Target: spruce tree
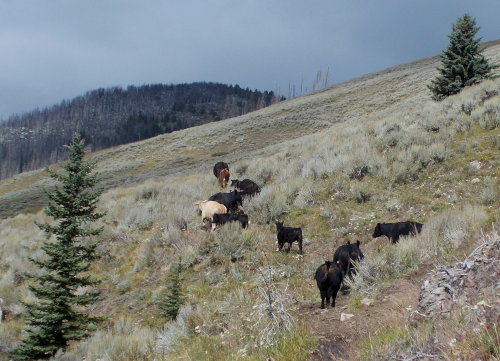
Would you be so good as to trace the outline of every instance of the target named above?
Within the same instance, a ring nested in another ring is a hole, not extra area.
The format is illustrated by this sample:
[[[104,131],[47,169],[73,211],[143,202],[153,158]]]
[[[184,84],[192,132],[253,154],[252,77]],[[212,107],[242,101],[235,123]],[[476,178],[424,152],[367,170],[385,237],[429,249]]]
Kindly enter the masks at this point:
[[[481,38],[476,39],[474,38],[480,28],[476,26],[476,20],[466,13],[463,17],[457,19],[456,23],[452,27],[452,31],[449,36],[450,42],[447,48],[441,55],[442,64],[438,69],[440,75],[431,81],[429,88],[433,94],[432,98],[435,100],[441,100],[451,95],[456,94],[463,88],[467,86],[479,83],[484,79],[493,77],[492,70],[497,67],[489,62],[482,53],[480,42]]]
[[[178,314],[179,310],[181,306],[184,302],[184,298],[182,294],[182,282],[181,275],[183,268],[181,261],[180,261],[174,266],[172,271],[169,277],[167,277],[167,286],[166,291],[163,297],[158,306],[163,316],[164,316],[169,320],[175,320]]]
[[[51,177],[60,182],[52,192],[46,192],[49,201],[44,213],[56,220],[56,224],[36,224],[49,235],[55,236],[43,243],[42,249],[46,255],[37,259],[29,259],[42,269],[39,275],[29,275],[31,281],[29,288],[38,301],[26,304],[26,330],[27,336],[18,347],[9,355],[15,360],[29,360],[50,358],[60,349],[65,349],[69,341],[82,339],[92,331],[99,318],[90,316],[84,311],[84,307],[95,302],[98,298],[98,293],[88,289],[98,283],[89,274],[90,265],[97,257],[96,248],[98,243],[90,238],[99,234],[103,228],[92,228],[90,223],[102,218],[103,213],[96,212],[96,205],[102,190],[95,188],[98,179],[95,173],[91,174],[96,164],[84,160],[84,143],[79,134],[74,134],[69,147],[69,161],[65,163],[61,173],[51,172]]]

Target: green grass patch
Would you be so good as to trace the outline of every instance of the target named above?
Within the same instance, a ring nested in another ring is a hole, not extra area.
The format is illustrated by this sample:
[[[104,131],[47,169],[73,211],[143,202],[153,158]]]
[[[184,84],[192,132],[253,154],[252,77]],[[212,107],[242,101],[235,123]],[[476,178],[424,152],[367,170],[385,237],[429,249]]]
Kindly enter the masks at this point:
[[[409,192],[405,191],[400,193],[401,201],[405,203],[410,204],[413,206],[420,205],[427,206],[432,203],[432,199],[430,195],[425,193],[426,192]]]
[[[171,360],[195,360],[218,361],[234,360],[232,348],[227,345],[223,345],[220,337],[209,335],[201,335],[191,338],[186,342],[185,342],[179,347],[180,351],[173,355],[171,355]]]
[[[276,345],[258,353],[254,356],[249,357],[249,360],[254,361],[262,360],[267,356],[271,356],[275,360],[300,361],[307,360],[310,354],[316,348],[316,342],[312,335],[304,328],[298,327],[283,334],[278,341]]]
[[[288,332],[284,332],[274,345],[269,347],[261,348],[257,345],[247,344],[236,345],[229,341],[225,341],[218,336],[206,335],[197,336],[185,341],[179,348],[172,360],[181,360],[185,359],[192,360],[223,361],[230,360],[261,361],[271,357],[275,360],[300,361],[306,361],[315,348],[316,342],[310,333],[303,327],[296,327]]]
[[[491,327],[482,327],[480,331],[477,335],[473,336],[458,343],[457,348],[467,350],[474,350],[485,359],[496,360],[500,359],[500,331],[497,325],[491,325]]]
[[[210,295],[212,288],[205,279],[199,279],[192,283],[191,283],[187,289],[187,291],[192,298],[196,299],[204,299]]]
[[[219,335],[197,335],[186,340],[178,347],[178,351],[168,357],[171,360],[196,360],[219,361],[239,360],[246,361],[261,361],[271,357],[275,360],[300,361],[305,361],[314,350],[316,345],[316,342],[308,330],[302,327],[296,327],[288,332],[284,332],[279,338],[274,345],[263,348],[250,342],[245,344],[237,344],[235,340],[225,339],[223,334]]]
[[[362,306],[361,299],[360,295],[356,294],[357,295],[351,294],[349,295],[348,304],[348,310],[350,311],[354,311],[359,310]]]
[[[378,355],[385,355],[391,349],[408,346],[411,342],[411,336],[409,331],[405,328],[398,327],[394,327],[385,331],[381,331],[374,335],[369,335],[368,339],[361,342],[358,347],[358,351],[360,355],[360,359],[368,361],[374,360]]]
[[[303,237],[306,238],[316,237],[323,238],[329,238],[331,235],[328,223],[325,218],[320,215],[320,210],[318,206],[311,206],[311,207],[296,209],[286,215],[284,219],[285,226],[298,227],[303,227]]]

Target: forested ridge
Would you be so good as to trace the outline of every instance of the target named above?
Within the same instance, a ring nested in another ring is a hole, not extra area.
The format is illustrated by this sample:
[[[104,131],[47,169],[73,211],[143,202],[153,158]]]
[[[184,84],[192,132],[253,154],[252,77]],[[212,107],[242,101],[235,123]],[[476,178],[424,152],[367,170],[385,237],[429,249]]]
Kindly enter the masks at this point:
[[[7,178],[22,172],[39,168],[66,159],[67,153],[63,145],[68,143],[75,131],[79,131],[85,139],[90,151],[95,151],[113,146],[150,138],[156,135],[241,115],[267,106],[279,100],[273,92],[244,89],[236,85],[201,82],[197,83],[173,85],[157,84],[138,86],[103,88],[90,91],[83,95],[43,109],[37,109],[21,115],[14,115],[0,124],[0,179]]]

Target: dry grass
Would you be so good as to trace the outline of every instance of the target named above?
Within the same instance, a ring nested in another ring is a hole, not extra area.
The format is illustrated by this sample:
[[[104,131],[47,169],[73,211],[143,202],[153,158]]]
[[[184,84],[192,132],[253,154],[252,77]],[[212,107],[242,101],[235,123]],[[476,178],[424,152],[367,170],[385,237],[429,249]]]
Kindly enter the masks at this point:
[[[403,325],[388,325],[381,331],[360,343],[358,350],[361,360],[386,360],[390,358],[401,360],[424,358],[447,360],[498,360],[500,356],[500,335],[498,327],[498,290],[495,286],[482,289],[476,289],[471,302],[454,308],[447,317],[437,316],[430,319],[422,318],[412,318],[411,324]],[[498,231],[493,231],[484,235],[477,241],[480,243],[498,241]]]
[[[176,174],[192,174],[200,171],[207,172],[221,156],[210,156],[225,149],[224,158],[232,164],[272,154],[289,140],[301,138],[305,135],[317,133],[338,123],[365,124],[371,120],[378,122],[398,114],[397,121],[418,113],[424,106],[433,106],[426,86],[435,74],[440,58],[434,57],[398,66],[352,80],[312,94],[292,99],[243,116],[188,129],[99,152],[92,156],[98,162],[99,172],[103,177],[103,185],[108,189],[117,185],[126,186],[157,177]],[[34,170],[0,182],[0,216],[4,217],[39,208],[43,204],[42,189],[51,183],[45,174]],[[492,44],[485,52],[493,62],[500,62],[500,45]],[[464,99],[465,106],[481,102],[482,94],[472,99]],[[32,201],[23,203],[28,197]]]
[[[358,265],[359,272],[350,279],[346,280],[346,284],[350,287],[354,298],[371,294],[391,280],[399,278],[409,271],[418,268],[422,263],[434,264],[438,262],[448,262],[458,254],[470,249],[475,243],[474,235],[479,228],[484,225],[488,218],[483,208],[475,206],[465,205],[461,210],[449,209],[427,220],[421,234],[415,237],[402,237],[398,243],[394,245],[388,243],[381,247],[373,254]]]
[[[80,344],[78,348],[74,349],[69,349],[66,353],[54,356],[54,360],[67,361],[78,361],[83,359],[94,360],[104,360],[108,361],[119,360],[154,360],[154,344],[155,336],[154,332],[148,328],[140,328],[131,321],[126,319],[119,319],[114,323],[113,327],[106,330],[98,331],[91,337]]]
[[[227,359],[256,360],[271,356],[276,359],[305,360],[316,344],[296,309],[301,305],[317,303],[317,291],[311,280],[316,267],[344,241],[361,239],[366,258],[351,286],[352,299],[374,291],[427,261],[448,262],[471,247],[479,230],[498,221],[498,112],[500,97],[486,95],[500,92],[500,80],[484,82],[440,103],[431,102],[423,80],[433,77],[436,58],[401,66],[239,117],[100,152],[94,155],[107,188],[100,201],[100,208],[107,212],[100,250],[103,256],[92,271],[103,280],[101,287],[102,299],[91,311],[109,317],[104,329],[80,344],[75,344],[60,360],[92,359],[149,360]],[[29,298],[22,272],[37,272],[26,257],[39,255],[39,248],[45,237],[32,223],[45,217],[39,213],[20,215],[0,221],[0,297],[4,298],[8,315],[0,331],[7,341],[0,344],[0,351],[8,350],[20,336],[21,300]],[[250,228],[242,231],[236,224],[210,232],[205,231],[193,203],[220,191],[211,172],[215,157],[206,154],[212,154],[223,151],[236,177],[253,179],[263,188],[260,194],[244,202],[243,210],[250,216]],[[163,287],[163,278],[180,256],[185,268],[187,305],[177,323],[165,323],[156,312],[156,303]],[[426,223],[421,236],[402,240],[395,247],[384,240],[371,240],[370,235],[376,222],[412,219]],[[296,248],[289,254],[275,254],[275,219],[283,219],[287,225],[303,227],[306,258],[296,258]],[[44,178],[32,184],[31,174],[17,176],[24,182],[21,190],[10,179],[0,182],[0,203],[33,197]],[[271,332],[262,315],[263,296],[273,293],[290,327],[276,328]],[[403,327],[371,342],[368,355],[377,355],[392,345],[392,339],[411,340],[412,336]],[[258,270],[270,273],[273,288],[267,287]],[[488,51],[500,59],[500,45]]]

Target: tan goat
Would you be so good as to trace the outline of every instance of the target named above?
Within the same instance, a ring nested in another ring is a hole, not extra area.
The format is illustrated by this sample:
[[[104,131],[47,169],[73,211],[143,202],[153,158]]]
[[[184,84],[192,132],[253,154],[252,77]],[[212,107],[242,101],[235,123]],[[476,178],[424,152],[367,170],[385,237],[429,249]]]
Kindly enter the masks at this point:
[[[223,214],[228,212],[226,206],[215,201],[209,201],[205,200],[203,201],[199,201],[192,204],[199,207],[198,208],[201,212],[202,218],[202,222],[209,220],[212,224],[212,228],[215,228],[215,224],[213,222],[213,214]]]

